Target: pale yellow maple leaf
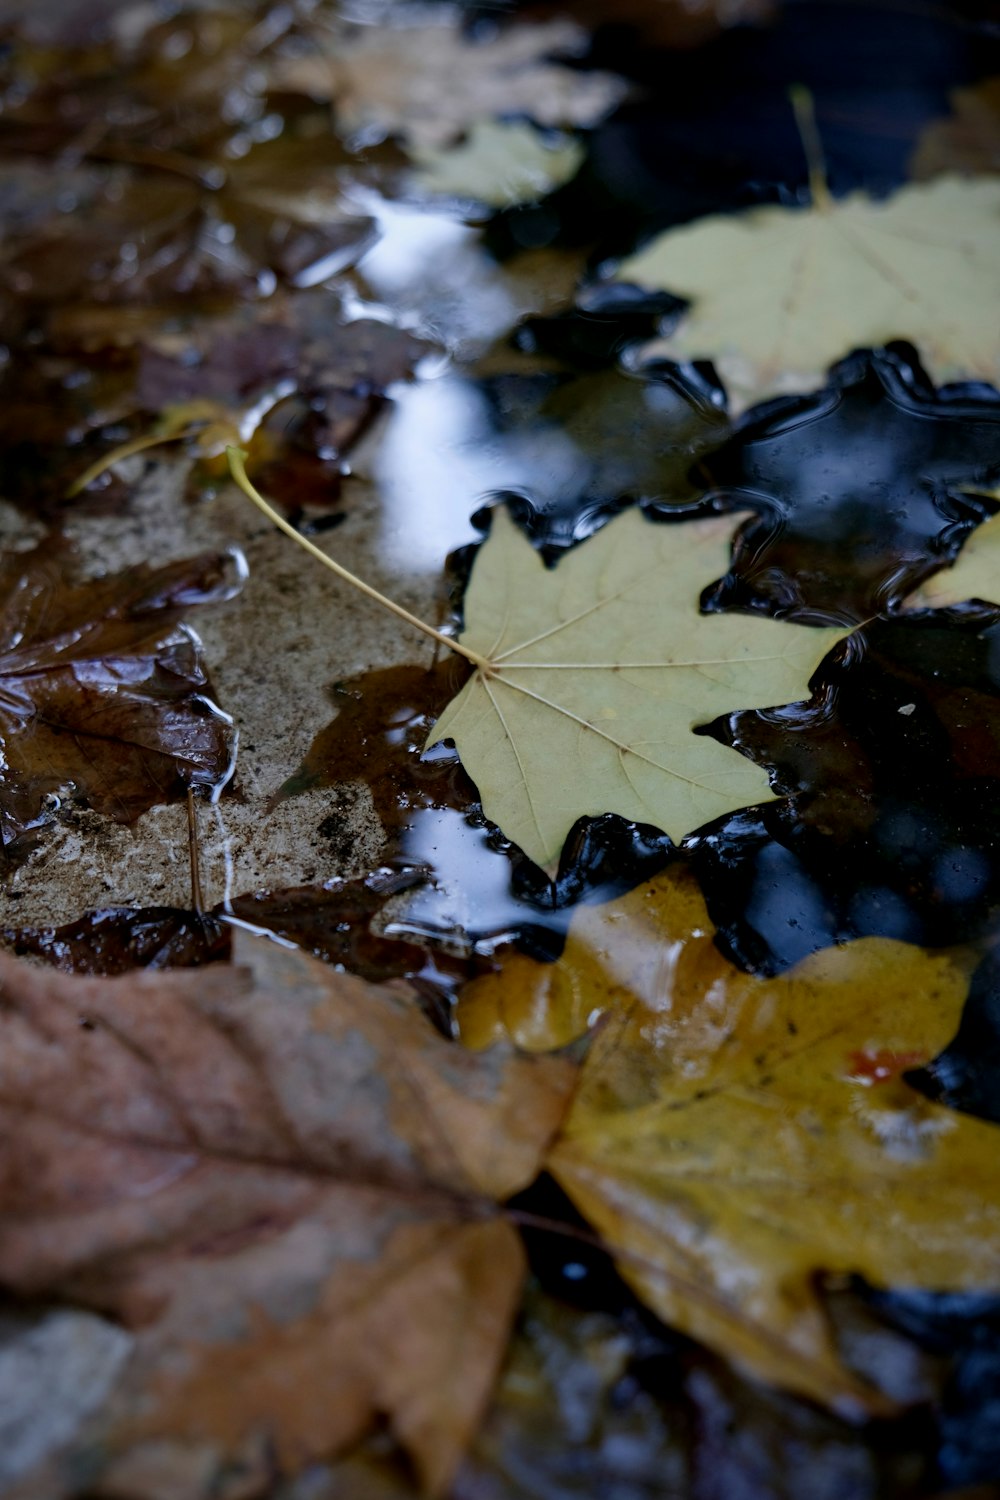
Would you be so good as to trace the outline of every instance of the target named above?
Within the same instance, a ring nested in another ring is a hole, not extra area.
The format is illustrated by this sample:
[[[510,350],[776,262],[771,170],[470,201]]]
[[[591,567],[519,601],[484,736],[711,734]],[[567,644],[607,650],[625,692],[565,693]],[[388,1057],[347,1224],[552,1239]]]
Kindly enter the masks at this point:
[[[563,957],[551,965],[514,953],[498,972],[465,987],[459,1009],[463,1038],[477,1045],[512,1037],[537,1049],[563,1045],[603,1015],[592,1040],[572,1109],[546,1165],[614,1254],[622,1274],[664,1321],[700,1340],[751,1373],[854,1415],[880,1410],[880,1396],[843,1366],[817,1292],[820,1275],[860,1274],[879,1287],[963,1290],[1000,1287],[1000,1129],[929,1101],[908,1085],[903,1074],[930,1061],[953,1039],[969,983],[964,959],[887,939],[866,939],[824,949],[777,978],[762,980],[738,971],[718,950],[702,896],[689,872],[679,865],[613,903],[576,910]]]
[[[912,341],[935,379],[972,378],[1000,381],[1000,179],[945,177],[926,184],[910,185],[882,202],[860,194],[798,210],[768,205],[737,214],[713,216],[661,235],[618,267],[618,279],[664,289],[690,300],[693,307],[659,351],[677,359],[712,358],[739,405],[780,391],[820,385],[829,365],[858,346],[877,347],[897,338]]]
[[[633,509],[614,519],[550,570],[504,510],[497,510],[489,537],[477,555],[464,603],[466,624],[458,643],[481,659],[476,671],[434,726],[428,744],[451,737],[481,796],[485,814],[536,863],[551,868],[577,818],[611,812],[665,830],[675,841],[724,813],[771,797],[765,772],[730,748],[691,730],[735,709],[771,706],[807,698],[811,673],[846,630],[818,629],[741,614],[699,614],[699,593],[727,569],[736,516],[674,525],[652,525]]]
[[[464,601],[466,627],[457,640],[430,626],[355,576],[292,527],[249,483],[240,450],[228,449],[231,472],[245,493],[282,531],[343,580],[414,628],[473,663],[474,673],[435,723],[427,743],[453,738],[466,771],[476,782],[486,815],[536,863],[554,870],[565,837],[577,819],[609,812],[662,829],[675,841],[718,816],[771,797],[766,772],[733,750],[694,730],[729,712],[802,700],[821,658],[851,631],[815,628],[738,613],[699,614],[700,592],[728,568],[732,533],[744,515],[671,525],[651,525],[635,508],[619,515],[550,570],[504,509],[495,510],[489,537],[478,551]]]

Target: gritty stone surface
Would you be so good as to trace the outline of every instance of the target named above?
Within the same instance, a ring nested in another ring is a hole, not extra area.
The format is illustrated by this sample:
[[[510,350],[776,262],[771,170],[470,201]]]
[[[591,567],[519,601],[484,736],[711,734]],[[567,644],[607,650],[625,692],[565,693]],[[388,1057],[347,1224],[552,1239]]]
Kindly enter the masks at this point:
[[[366,786],[345,784],[274,802],[274,794],[296,769],[315,735],[334,715],[330,692],[336,681],[370,668],[430,658],[431,646],[305,556],[228,483],[213,500],[191,501],[184,498],[186,464],[175,460],[133,461],[127,475],[136,485],[128,511],[115,516],[72,515],[66,526],[85,576],[97,575],[145,561],[158,565],[206,549],[240,548],[250,573],[239,595],[225,603],[190,611],[189,620],[202,642],[217,701],[232,717],[240,734],[234,780],[214,806],[199,803],[198,824],[203,895],[208,906],[245,892],[354,876],[377,863],[385,838]],[[155,807],[130,828],[68,803],[56,810],[26,862],[8,875],[0,895],[1,925],[60,925],[95,907],[113,905],[191,905],[187,808],[177,804]],[[436,619],[440,609],[440,573],[405,575],[394,557],[391,577],[380,562],[381,503],[374,488],[359,478],[347,486],[344,521],[322,537],[322,544],[350,568],[424,618]],[[37,531],[9,506],[0,510],[0,541],[7,547],[25,547],[37,540]]]

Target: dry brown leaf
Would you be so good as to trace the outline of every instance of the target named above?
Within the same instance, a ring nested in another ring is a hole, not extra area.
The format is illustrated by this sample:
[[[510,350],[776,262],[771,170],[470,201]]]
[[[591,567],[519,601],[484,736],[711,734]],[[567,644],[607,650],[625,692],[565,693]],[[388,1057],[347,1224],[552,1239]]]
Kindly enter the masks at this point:
[[[0,1171],[0,1281],[25,1295],[54,1295],[116,1316],[133,1335],[132,1354],[111,1399],[81,1437],[30,1478],[46,1498],[94,1491],[112,1495],[225,1494],[224,1475],[241,1471],[244,1496],[255,1494],[275,1475],[353,1446],[379,1416],[387,1418],[428,1492],[442,1492],[484,1409],[517,1306],[524,1266],[518,1236],[494,1205],[530,1182],[563,1110],[574,1069],[562,1060],[520,1060],[503,1051],[479,1059],[442,1040],[399,995],[332,970],[296,951],[237,933],[238,966],[110,980],[77,979],[0,957],[0,1116],[5,1124]]]
[[[584,50],[587,34],[566,18],[541,25],[512,27],[484,40],[467,39],[457,12],[443,12],[432,21],[334,30],[317,34],[318,52],[276,62],[271,75],[273,86],[334,102],[337,129],[348,136],[357,132],[397,133],[426,149],[444,146],[457,139],[468,127],[492,115],[524,114],[543,126],[592,125],[609,112],[626,91],[624,81],[608,73],[575,70],[552,58],[575,56]]]
[[[1000,1285],[1000,1135],[996,1127],[929,1102],[906,1083],[904,1073],[933,1059],[956,1034],[969,974],[958,959],[884,939],[868,939],[821,951],[777,979],[758,980],[735,969],[717,949],[701,895],[686,871],[676,868],[619,901],[577,912],[563,960],[547,967],[519,957],[498,976],[476,980],[467,992],[462,1029],[472,1041],[505,1031],[536,1046],[562,1042],[607,1012],[587,1059],[574,1105],[548,1167],[583,1214],[617,1252],[621,1272],[662,1319],[704,1342],[749,1372],[851,1414],[880,1410],[880,1397],[842,1365],[814,1284],[821,1273],[860,1274],[878,1286],[965,1290]]]

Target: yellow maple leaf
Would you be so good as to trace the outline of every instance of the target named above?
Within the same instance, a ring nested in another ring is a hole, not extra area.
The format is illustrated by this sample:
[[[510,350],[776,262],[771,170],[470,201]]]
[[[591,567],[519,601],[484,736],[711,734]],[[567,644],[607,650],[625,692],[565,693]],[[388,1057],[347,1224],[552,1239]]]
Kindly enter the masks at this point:
[[[903,1075],[941,1052],[957,1029],[969,977],[964,959],[883,939],[867,939],[820,951],[777,979],[761,980],[738,971],[719,953],[701,896],[687,871],[676,868],[618,901],[576,912],[563,959],[551,966],[520,957],[467,989],[459,1014],[464,1038],[478,1044],[503,1031],[536,1047],[562,1044],[604,1011],[573,1106],[547,1167],[616,1255],[621,1273],[659,1316],[755,1374],[848,1413],[878,1411],[880,1397],[841,1364],[815,1284],[822,1273],[860,1274],[876,1285],[953,1290],[1000,1286],[1000,1130],[930,1102],[908,1085]]]
[[[466,624],[458,643],[480,660],[476,671],[438,720],[427,742],[453,738],[490,819],[537,864],[552,868],[568,831],[579,817],[610,812],[663,829],[675,841],[723,813],[772,797],[764,771],[715,740],[691,732],[736,708],[766,707],[806,698],[810,678],[826,653],[848,633],[733,613],[699,614],[699,593],[727,569],[736,516],[653,527],[635,510],[624,512],[550,570],[504,511],[499,509],[475,562],[465,597]]]
[[[713,216],[661,235],[618,268],[618,279],[664,289],[691,300],[693,306],[663,350],[674,359],[712,358],[737,398],[760,400],[776,391],[820,384],[827,366],[858,346],[879,346],[899,337],[914,342],[935,378],[977,377],[996,382],[1000,372],[1000,182],[996,178],[966,179],[944,176],[928,184],[910,185],[883,202],[858,194],[834,201],[823,195],[812,207],[797,209],[768,205],[737,214]]]

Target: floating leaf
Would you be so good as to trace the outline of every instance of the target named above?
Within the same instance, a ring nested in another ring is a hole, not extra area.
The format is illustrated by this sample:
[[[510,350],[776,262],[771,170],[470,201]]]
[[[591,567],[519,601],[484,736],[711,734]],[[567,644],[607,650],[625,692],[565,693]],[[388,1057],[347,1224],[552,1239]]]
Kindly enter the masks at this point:
[[[59,927],[0,927],[2,942],[17,956],[32,954],[66,973],[108,976],[123,974],[137,968],[172,968],[191,967],[229,958],[231,930],[213,916],[171,907],[106,907],[84,913],[80,918]]]
[[[735,393],[757,399],[772,392],[817,385],[829,364],[858,346],[879,346],[903,337],[915,343],[935,378],[975,377],[1000,381],[1000,335],[995,318],[983,314],[1000,300],[1000,180],[944,178],[903,189],[887,200],[877,202],[860,194],[796,210],[767,205],[739,214],[712,217],[662,235],[618,268],[620,279],[665,289],[692,302],[691,312],[663,347],[673,359],[711,358]]]
[[[1000,1192],[995,1167],[1000,1137],[995,1127],[928,1102],[905,1082],[904,1073],[932,1060],[955,1035],[969,981],[965,963],[888,940],[866,940],[818,953],[778,980],[757,980],[733,968],[716,948],[704,904],[687,870],[677,867],[614,903],[578,909],[563,958],[553,967],[516,957],[511,967],[470,987],[479,1028],[492,1008],[496,1029],[524,1030],[532,1041],[562,1040],[606,1012],[588,1054],[573,1107],[549,1160],[549,1169],[586,1218],[615,1250],[622,1275],[660,1316],[753,1373],[847,1412],[879,1411],[881,1398],[842,1366],[815,1289],[818,1273],[861,1274],[876,1285],[943,1289],[995,1288],[1000,1282]]]
[[[88,1492],[209,1496],[238,1467],[246,1493],[258,1493],[284,1474],[351,1446],[381,1417],[388,1417],[429,1492],[443,1492],[482,1413],[515,1315],[525,1265],[516,1234],[495,1203],[528,1184],[560,1118],[575,1070],[563,1061],[471,1056],[445,1041],[402,999],[272,943],[236,934],[237,967],[86,981],[0,957],[4,996],[0,1077],[3,1147],[0,1281],[29,1296],[47,1293],[113,1313],[131,1332],[132,1351],[114,1391],[47,1471],[46,1495],[79,1494],[83,1463]]]
[[[187,607],[231,598],[241,583],[243,562],[236,556],[203,555],[154,569],[144,564],[115,575],[75,582],[68,553],[50,541],[29,553],[7,554],[0,561],[0,742],[4,751],[0,777],[0,814],[5,840],[42,821],[48,797],[70,787],[98,811],[128,823],[152,806],[177,796],[186,787],[218,788],[231,773],[235,744],[231,721],[213,704],[197,638],[180,622]]]
[[[419,165],[413,184],[422,192],[473,201],[499,208],[537,200],[573,176],[584,158],[583,144],[565,134],[552,139],[525,122],[476,120],[461,144],[445,150],[414,145],[410,152]]]
[[[486,815],[536,863],[551,867],[576,818],[610,812],[664,829],[674,841],[727,811],[768,796],[764,780],[714,741],[690,731],[738,707],[773,705],[805,696],[816,665],[846,631],[818,630],[734,614],[698,615],[700,590],[728,565],[730,519],[652,528],[637,511],[625,512],[564,558],[551,573],[503,510],[496,511],[490,536],[476,557],[465,599],[465,628],[459,644],[478,656],[477,670],[433,728],[429,743],[453,737],[464,765],[479,789]]]

